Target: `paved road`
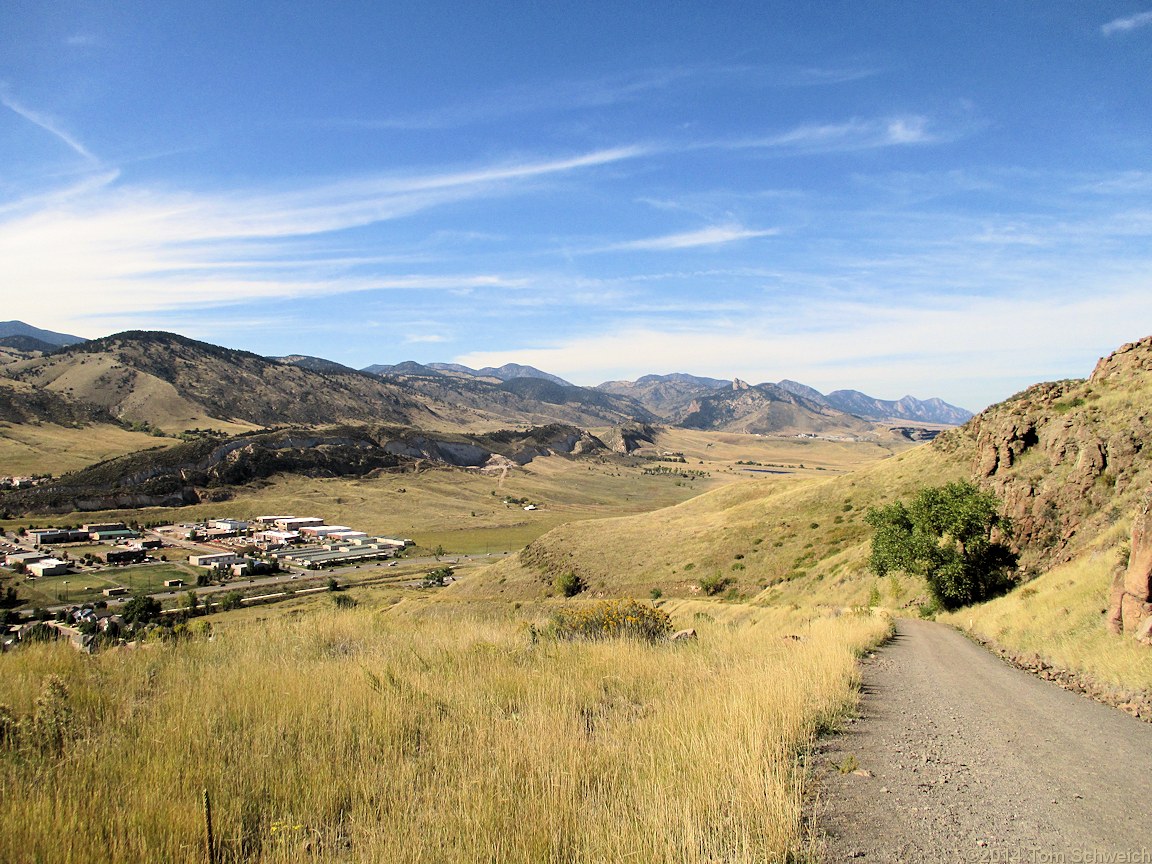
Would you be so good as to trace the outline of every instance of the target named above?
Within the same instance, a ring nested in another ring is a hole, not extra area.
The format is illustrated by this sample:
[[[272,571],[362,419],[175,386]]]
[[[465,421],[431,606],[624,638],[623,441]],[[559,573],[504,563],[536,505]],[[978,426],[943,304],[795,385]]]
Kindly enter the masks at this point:
[[[830,862],[1057,862],[1152,861],[1152,726],[1011,667],[950,628],[927,621],[899,620],[896,637],[864,665],[861,717],[821,746],[814,763],[818,782],[815,823],[823,860]]]

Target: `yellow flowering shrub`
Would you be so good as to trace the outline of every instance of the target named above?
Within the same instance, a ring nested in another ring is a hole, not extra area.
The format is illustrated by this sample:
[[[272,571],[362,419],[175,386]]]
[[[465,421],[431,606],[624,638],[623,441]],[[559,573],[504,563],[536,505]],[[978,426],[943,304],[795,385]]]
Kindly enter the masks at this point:
[[[552,621],[552,633],[559,639],[583,639],[632,638],[653,642],[667,637],[673,630],[671,617],[660,609],[633,599],[599,601],[595,604],[563,609],[554,614]]]

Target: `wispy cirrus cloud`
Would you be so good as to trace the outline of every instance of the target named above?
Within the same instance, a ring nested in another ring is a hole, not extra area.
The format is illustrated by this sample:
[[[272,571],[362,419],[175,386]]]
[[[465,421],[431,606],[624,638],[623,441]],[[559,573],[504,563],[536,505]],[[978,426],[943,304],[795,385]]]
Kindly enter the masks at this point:
[[[939,139],[931,130],[929,118],[921,115],[904,115],[878,119],[853,119],[847,122],[822,124],[805,124],[771,137],[745,142],[743,146],[752,147],[783,148],[813,151],[832,151],[866,149],[892,146],[931,143]]]
[[[12,202],[0,208],[0,284],[21,286],[9,309],[15,317],[36,317],[43,309],[119,311],[182,308],[372,290],[452,290],[519,286],[519,281],[490,273],[451,273],[441,265],[434,274],[387,272],[372,256],[348,255],[344,247],[329,255],[332,234],[410,215],[452,202],[513,194],[526,182],[606,165],[639,156],[643,148],[624,147],[550,159],[500,163],[467,170],[349,179],[335,183],[304,185],[285,191],[248,190],[218,194],[178,192],[118,184],[114,171],[95,175],[85,183]]]
[[[1152,25],[1152,11],[1147,11],[1129,16],[1117,18],[1102,25],[1100,29],[1104,36],[1109,36],[1118,33],[1122,33]]]
[[[91,152],[74,136],[65,130],[59,120],[47,114],[28,107],[13,97],[5,86],[0,85],[0,104],[12,111],[24,119],[53,136],[70,148],[73,152],[94,164],[99,162],[98,158]]]
[[[773,236],[779,233],[779,229],[749,229],[737,224],[729,224],[709,227],[695,231],[672,234],[614,244],[605,249],[612,250],[665,251],[727,244],[748,239]]]
[[[418,130],[440,130],[500,120],[517,115],[600,109],[629,104],[672,89],[682,92],[733,88],[751,89],[829,86],[861,80],[877,74],[876,68],[857,64],[831,64],[826,66],[728,65],[656,66],[620,75],[532,82],[513,87],[505,87],[470,100],[388,117],[334,118],[324,121],[323,125],[338,128]]]

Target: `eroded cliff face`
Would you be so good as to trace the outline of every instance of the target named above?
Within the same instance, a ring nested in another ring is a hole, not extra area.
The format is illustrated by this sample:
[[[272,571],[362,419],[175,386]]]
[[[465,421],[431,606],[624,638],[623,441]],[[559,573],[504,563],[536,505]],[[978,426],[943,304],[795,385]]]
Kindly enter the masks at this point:
[[[1151,337],[1125,346],[1099,362],[1091,378],[1039,384],[978,415],[963,428],[941,435],[935,445],[969,460],[976,480],[1003,500],[1026,566],[1043,567],[1072,558],[1086,541],[1114,523],[1129,520],[1139,507],[1142,494],[1152,485],[1152,343]]]

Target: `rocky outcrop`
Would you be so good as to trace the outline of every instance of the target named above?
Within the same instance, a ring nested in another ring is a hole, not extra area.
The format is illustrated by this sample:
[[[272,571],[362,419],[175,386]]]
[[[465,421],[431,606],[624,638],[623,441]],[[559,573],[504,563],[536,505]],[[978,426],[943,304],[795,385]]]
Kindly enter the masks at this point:
[[[603,443],[614,452],[626,455],[632,453],[646,444],[655,444],[656,430],[647,424],[629,424],[616,427],[602,437]]]
[[[1000,497],[1027,566],[1041,569],[1072,557],[1077,551],[1076,538],[1090,536],[1135,512],[1141,494],[1152,482],[1152,466],[1145,451],[1152,438],[1152,415],[1145,408],[1152,385],[1152,338],[1128,345],[1101,361],[1090,379],[1041,383],[983,412],[960,429],[941,434],[933,446],[967,453],[977,482]]]
[[[1094,382],[1101,382],[1109,380],[1121,380],[1152,371],[1152,335],[1134,342],[1127,343],[1107,357],[1103,358],[1097,363],[1090,380]]]
[[[1145,644],[1152,644],[1152,489],[1144,497],[1133,524],[1130,550],[1127,567],[1119,570],[1113,582],[1108,613],[1108,628],[1117,633],[1132,633]]]

